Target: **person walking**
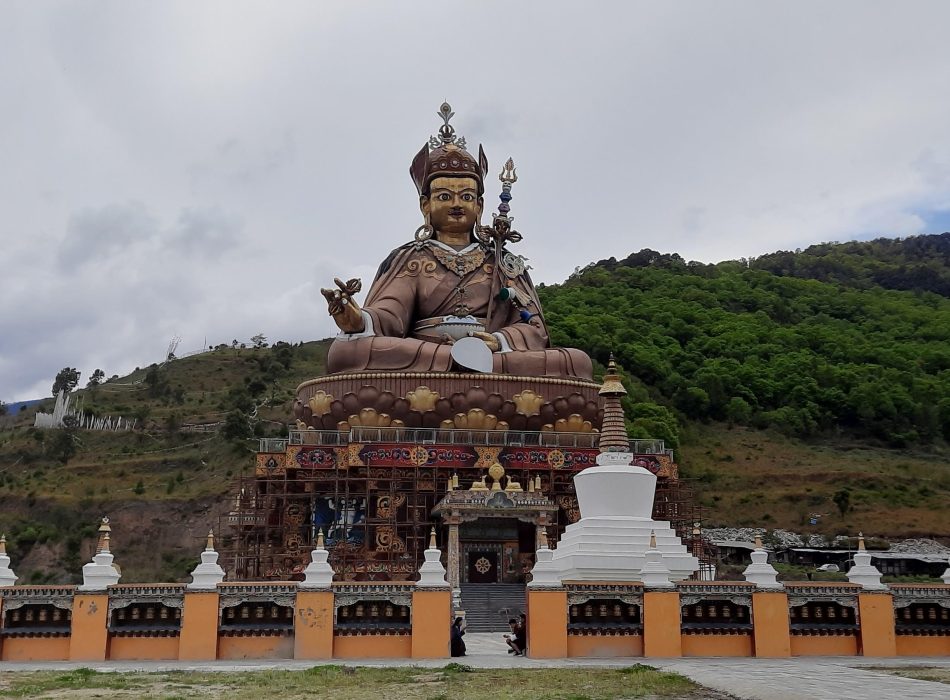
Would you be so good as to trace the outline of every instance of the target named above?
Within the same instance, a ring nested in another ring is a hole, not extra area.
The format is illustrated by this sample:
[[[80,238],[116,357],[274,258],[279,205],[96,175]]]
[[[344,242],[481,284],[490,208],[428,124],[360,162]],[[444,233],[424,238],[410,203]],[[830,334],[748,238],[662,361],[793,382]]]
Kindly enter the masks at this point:
[[[450,629],[450,652],[452,657],[458,657],[465,656],[466,652],[466,645],[462,638],[465,634],[464,627],[464,619],[461,617],[456,617]]]

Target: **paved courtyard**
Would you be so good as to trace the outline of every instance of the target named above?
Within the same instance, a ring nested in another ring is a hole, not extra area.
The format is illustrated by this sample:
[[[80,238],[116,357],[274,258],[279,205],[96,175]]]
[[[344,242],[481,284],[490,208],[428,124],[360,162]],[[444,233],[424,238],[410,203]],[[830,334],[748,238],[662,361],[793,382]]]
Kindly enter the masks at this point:
[[[640,658],[539,660],[509,655],[501,634],[472,634],[465,635],[469,654],[459,662],[478,668],[622,667],[642,663],[683,675],[702,685],[739,698],[753,700],[796,700],[807,699],[830,700],[950,700],[950,685],[898,677],[876,669],[884,667],[907,667],[920,666],[950,668],[950,658],[920,658],[874,659],[842,657],[826,657],[783,659],[715,658],[647,659]],[[260,661],[202,662],[0,663],[0,672],[69,669],[88,667],[105,672],[157,671],[184,670],[232,672],[281,669],[288,670],[311,668],[321,662],[288,660]],[[381,667],[398,666],[442,667],[447,660],[416,661],[397,659],[370,659],[348,662],[352,665]],[[348,663],[339,660],[324,663]]]

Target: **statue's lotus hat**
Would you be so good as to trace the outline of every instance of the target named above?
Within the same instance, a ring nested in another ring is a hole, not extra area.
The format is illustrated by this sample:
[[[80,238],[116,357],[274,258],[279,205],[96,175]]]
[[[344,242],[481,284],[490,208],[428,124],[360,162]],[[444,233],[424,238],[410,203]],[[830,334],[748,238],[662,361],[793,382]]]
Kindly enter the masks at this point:
[[[480,144],[478,160],[465,149],[465,139],[456,135],[454,128],[448,122],[455,115],[448,103],[443,103],[438,113],[444,124],[439,128],[439,135],[431,137],[414,158],[410,167],[410,174],[420,195],[427,194],[432,180],[439,177],[473,177],[478,185],[478,195],[484,194],[484,179],[488,169],[488,161]]]

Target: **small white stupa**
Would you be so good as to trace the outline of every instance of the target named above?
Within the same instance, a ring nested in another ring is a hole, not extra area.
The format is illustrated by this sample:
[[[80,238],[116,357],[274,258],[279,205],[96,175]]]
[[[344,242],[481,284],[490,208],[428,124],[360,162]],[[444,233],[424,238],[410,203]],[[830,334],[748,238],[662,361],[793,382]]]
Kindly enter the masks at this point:
[[[18,578],[10,567],[11,560],[6,551],[6,538],[4,533],[0,537],[0,587],[13,586]]]
[[[446,576],[446,569],[441,562],[441,553],[436,544],[436,532],[433,526],[430,535],[429,547],[424,552],[424,562],[419,570],[420,577],[415,586],[423,588],[431,587],[445,588],[449,586]]]
[[[743,573],[745,580],[754,583],[759,589],[784,589],[783,583],[777,581],[777,571],[768,561],[768,552],[763,546],[761,536],[757,534],[755,538],[755,548],[751,554],[752,562]]]
[[[225,570],[217,563],[219,556],[214,547],[214,537],[213,530],[209,530],[205,550],[200,554],[201,561],[191,573],[192,581],[185,586],[189,590],[216,590],[217,585],[225,579]]]
[[[865,590],[886,590],[887,586],[881,582],[882,573],[871,564],[871,555],[867,553],[864,540],[863,533],[859,533],[858,551],[854,554],[854,565],[847,573],[847,577],[850,582],[860,584]]]
[[[611,356],[600,394],[606,398],[597,465],[579,472],[574,478],[581,519],[567,526],[554,553],[553,561],[562,581],[637,581],[645,564],[647,550],[654,549],[659,553],[673,581],[686,579],[699,568],[698,559],[690,554],[668,522],[656,522],[652,518],[657,477],[646,469],[633,465],[621,401],[626,392],[621,383],[615,362]]]
[[[560,587],[562,582],[555,564],[553,560],[555,552],[549,548],[546,531],[542,529],[540,533],[540,540],[538,549],[536,553],[536,562],[531,571],[532,579],[527,585],[528,588],[553,587]]]
[[[323,530],[319,529],[315,547],[311,553],[311,562],[304,570],[304,580],[298,584],[298,588],[305,590],[331,590],[334,572],[328,561],[329,553],[326,549]]]
[[[117,584],[121,576],[110,550],[110,536],[111,530],[108,517],[103,517],[99,529],[99,537],[96,553],[93,557],[91,562],[83,566],[83,584],[78,587],[78,591],[105,591],[108,586]]]
[[[651,532],[649,547],[644,556],[645,561],[641,569],[640,576],[642,582],[645,588],[672,588],[676,586],[670,579],[671,572],[664,562],[664,558],[661,552],[657,549],[656,542],[655,533]]]

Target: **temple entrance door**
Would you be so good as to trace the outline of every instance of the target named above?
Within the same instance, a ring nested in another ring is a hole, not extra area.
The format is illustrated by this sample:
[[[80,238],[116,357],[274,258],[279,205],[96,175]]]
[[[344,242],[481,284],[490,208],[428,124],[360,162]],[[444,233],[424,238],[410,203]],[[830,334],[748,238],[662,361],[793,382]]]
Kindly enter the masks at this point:
[[[498,552],[489,551],[469,550],[468,555],[467,567],[468,581],[471,583],[497,583],[499,580]]]

